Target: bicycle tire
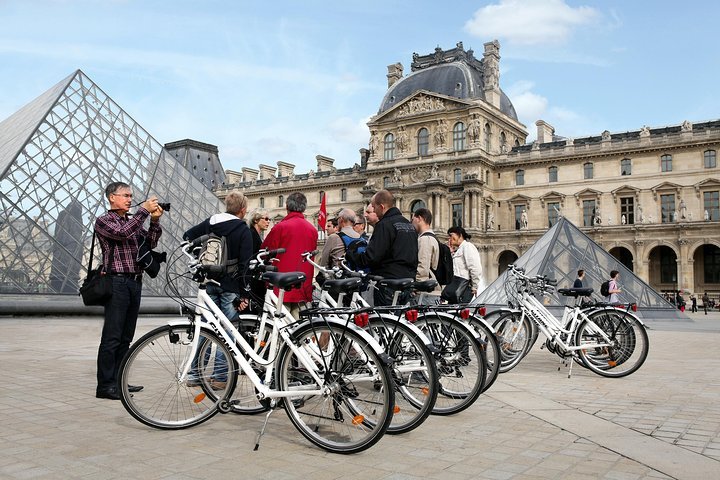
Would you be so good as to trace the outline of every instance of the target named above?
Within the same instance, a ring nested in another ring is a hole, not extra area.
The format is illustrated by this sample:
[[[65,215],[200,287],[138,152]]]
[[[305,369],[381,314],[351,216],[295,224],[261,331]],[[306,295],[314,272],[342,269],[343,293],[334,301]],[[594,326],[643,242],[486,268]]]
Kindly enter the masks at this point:
[[[294,343],[305,349],[311,349],[325,385],[317,385],[295,353],[286,344],[281,348],[275,380],[281,390],[310,390],[326,387],[328,393],[323,395],[299,395],[284,399],[283,404],[289,419],[301,434],[312,443],[330,452],[348,454],[363,451],[376,443],[387,430],[393,413],[395,388],[388,365],[389,359],[381,357],[358,331],[352,328],[320,321],[312,321],[296,329],[292,334]],[[320,347],[321,336],[324,340]]]
[[[529,349],[528,343],[532,340],[532,330],[529,319],[518,312],[509,312],[504,315],[501,315],[493,324],[498,340],[501,358],[499,373],[506,373],[519,364]]]
[[[585,344],[604,341],[596,329],[601,329],[609,338],[612,343],[612,347],[602,347],[577,350],[577,356],[586,368],[599,375],[607,377],[616,378],[627,376],[639,369],[646,359],[649,351],[649,339],[644,325],[634,316],[628,312],[616,309],[604,309],[589,313],[588,319],[581,321],[575,336],[575,344],[579,346]]]
[[[470,326],[474,328],[478,334],[485,352],[486,362],[486,377],[483,388],[483,392],[487,391],[493,384],[499,375],[501,359],[498,340],[494,329],[483,319],[476,316],[470,316],[468,320]]]
[[[434,357],[420,336],[408,326],[396,319],[372,317],[368,330],[394,361],[390,368],[395,387],[395,404],[391,421],[386,433],[391,434],[405,433],[415,429],[423,423],[433,410],[437,398],[439,387],[437,368]]]
[[[436,415],[451,415],[465,410],[475,402],[483,390],[487,370],[485,354],[476,332],[465,324],[450,316],[445,316],[432,312],[428,312],[421,315],[415,324],[432,340],[438,351],[435,355],[440,386],[439,393],[432,413]]]
[[[222,341],[211,331],[203,329],[199,344],[196,380],[185,379],[181,384],[179,377],[188,360],[194,339],[194,324],[188,323],[161,326],[147,333],[131,346],[121,363],[119,371],[119,390],[123,406],[136,419],[146,425],[161,429],[181,429],[200,424],[218,413],[218,405],[230,395],[235,386],[237,367],[235,360]],[[219,372],[228,376],[225,385],[213,381],[212,375]],[[129,393],[128,385],[143,385],[141,392]]]

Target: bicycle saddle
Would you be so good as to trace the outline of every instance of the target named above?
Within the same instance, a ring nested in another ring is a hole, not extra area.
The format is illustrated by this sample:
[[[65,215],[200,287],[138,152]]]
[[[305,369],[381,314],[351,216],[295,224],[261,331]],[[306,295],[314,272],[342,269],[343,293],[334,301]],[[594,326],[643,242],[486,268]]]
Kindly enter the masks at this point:
[[[267,282],[276,287],[281,288],[287,291],[300,287],[306,279],[304,272],[266,272],[261,275],[261,280]]]
[[[418,281],[414,282],[413,287],[416,291],[428,293],[434,291],[438,284],[437,280],[431,279],[422,281],[418,282]]]
[[[562,288],[557,290],[557,292],[564,296],[572,297],[576,298],[580,296],[588,296],[594,292],[593,288]]]
[[[350,278],[327,280],[323,283],[323,288],[329,292],[334,294],[355,292],[361,290],[363,285],[363,279],[352,277]]]
[[[404,290],[410,287],[414,280],[411,278],[402,278],[400,279],[384,279],[378,282],[379,285],[384,286],[396,291],[399,290]]]

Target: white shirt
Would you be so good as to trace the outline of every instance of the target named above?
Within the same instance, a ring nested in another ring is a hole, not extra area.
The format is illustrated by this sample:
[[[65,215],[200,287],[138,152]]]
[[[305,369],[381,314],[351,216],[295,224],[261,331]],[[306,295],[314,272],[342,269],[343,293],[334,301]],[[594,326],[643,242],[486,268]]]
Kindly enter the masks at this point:
[[[479,253],[475,245],[468,241],[464,240],[453,254],[453,263],[454,275],[470,280],[470,287],[478,293],[485,289],[485,284],[483,276],[482,267]]]

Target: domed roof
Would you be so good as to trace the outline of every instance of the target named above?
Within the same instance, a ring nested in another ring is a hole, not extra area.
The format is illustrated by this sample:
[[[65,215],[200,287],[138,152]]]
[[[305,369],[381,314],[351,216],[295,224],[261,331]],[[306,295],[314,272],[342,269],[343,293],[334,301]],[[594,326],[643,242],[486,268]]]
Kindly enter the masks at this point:
[[[459,43],[459,48],[444,52],[440,49],[436,49],[435,55],[421,57],[415,54],[413,58],[413,73],[401,79],[391,86],[384,97],[378,113],[386,111],[399,104],[419,91],[424,90],[460,99],[475,100],[479,99],[486,100],[484,93],[483,64],[474,58],[472,50],[465,52]],[[517,121],[517,115],[511,102],[505,93],[500,90],[500,111]]]

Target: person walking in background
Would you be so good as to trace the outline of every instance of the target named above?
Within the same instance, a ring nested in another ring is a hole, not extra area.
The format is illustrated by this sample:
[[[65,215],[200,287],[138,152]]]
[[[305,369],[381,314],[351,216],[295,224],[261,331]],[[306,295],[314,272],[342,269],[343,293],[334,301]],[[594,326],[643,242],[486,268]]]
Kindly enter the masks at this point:
[[[692,313],[696,313],[698,311],[697,304],[697,299],[695,294],[691,295],[691,311]]]
[[[606,298],[608,303],[619,303],[619,294],[622,292],[619,286],[618,281],[620,276],[618,270],[612,270],[610,273],[610,278],[608,288],[608,295]]]
[[[707,292],[705,292],[702,297],[703,306],[704,310],[704,314],[707,315],[708,313],[709,296],[708,296]]]
[[[432,213],[426,208],[419,208],[413,213],[411,221],[418,235],[418,265],[415,280],[420,281],[431,279],[437,280],[432,271],[437,269],[440,255],[440,247],[433,231],[431,228],[433,217]],[[439,297],[442,287],[438,284],[435,290],[431,294]]]
[[[455,248],[453,254],[453,266],[454,276],[452,282],[445,287],[442,292],[442,298],[450,303],[469,303],[475,295],[485,288],[482,267],[479,253],[475,245],[468,241],[472,238],[461,226],[454,226],[448,229],[449,241]]]
[[[253,243],[252,248],[252,258],[255,258],[262,245],[263,238],[270,224],[271,220],[266,210],[262,209],[254,209],[249,216],[250,224],[250,229],[252,236]],[[260,314],[262,309],[266,292],[265,282],[253,277],[250,281],[252,296],[250,309],[255,313]]]
[[[585,275],[585,270],[581,269],[577,271],[577,277],[574,282],[573,287],[574,288],[583,288],[583,282]]]
[[[686,304],[682,295],[681,289],[676,292],[676,305],[678,309],[679,310],[683,312],[685,311],[685,306]]]
[[[276,265],[279,272],[293,272],[300,271],[304,273],[306,278],[301,288],[285,292],[284,301],[285,306],[295,318],[299,318],[300,307],[312,300],[312,283],[314,267],[308,262],[302,261],[302,253],[317,249],[318,230],[309,222],[305,218],[303,213],[307,206],[307,198],[300,192],[293,192],[288,197],[286,203],[287,215],[270,230],[262,244],[261,248],[274,249],[282,248],[286,249],[285,253],[278,255],[278,261]],[[276,287],[275,294],[279,293]]]
[[[391,192],[384,190],[380,190],[372,198],[371,203],[374,213],[379,219],[374,229],[373,234],[367,248],[364,252],[356,252],[348,251],[346,255],[358,268],[370,268],[371,273],[388,279],[409,278],[415,278],[418,259],[418,245],[416,232],[410,221],[404,217],[395,205],[395,199]],[[394,290],[386,287],[378,286],[374,293],[374,306],[392,305]],[[410,292],[402,292],[397,301],[403,304],[409,300]]]
[[[157,197],[153,196],[143,202],[134,215],[130,216],[128,213],[132,205],[133,194],[130,186],[123,182],[112,182],[105,188],[105,195],[109,203],[109,211],[96,219],[95,231],[102,249],[103,263],[107,268],[106,273],[112,277],[112,297],[104,307],[104,321],[97,359],[97,382],[96,397],[117,400],[121,399],[117,387],[117,377],[120,363],[129,348],[135,332],[142,293],[142,270],[137,261],[138,250],[142,237],[149,241],[151,248],[155,248],[163,232],[159,222],[164,210],[159,206]],[[132,393],[141,391],[143,386],[131,386],[127,388]],[[149,229],[144,229],[144,223],[150,217]]]

